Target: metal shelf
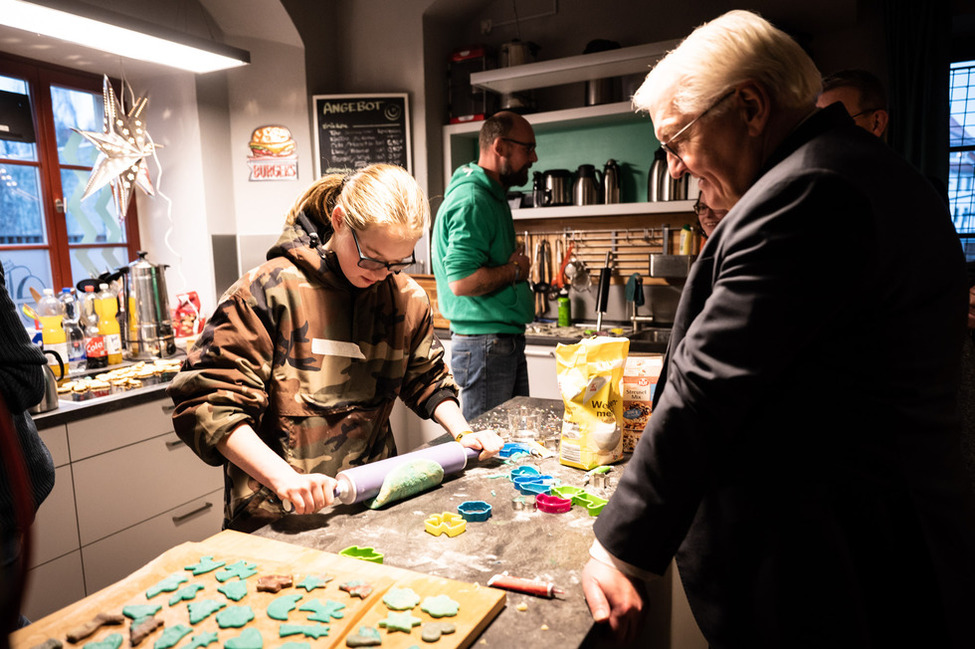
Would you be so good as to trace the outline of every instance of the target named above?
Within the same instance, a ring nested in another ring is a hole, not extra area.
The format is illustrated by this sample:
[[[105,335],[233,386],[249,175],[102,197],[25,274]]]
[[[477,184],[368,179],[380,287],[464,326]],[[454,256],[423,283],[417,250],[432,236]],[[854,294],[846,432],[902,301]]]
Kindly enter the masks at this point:
[[[631,74],[648,72],[650,67],[678,44],[680,40],[671,40],[533,63],[472,73],[470,79],[472,85],[499,93],[510,93],[519,91]]]
[[[580,206],[560,206],[518,209],[512,210],[514,220],[559,218],[590,217],[651,214],[684,213],[689,213],[693,211],[694,200],[675,201],[603,204]]]

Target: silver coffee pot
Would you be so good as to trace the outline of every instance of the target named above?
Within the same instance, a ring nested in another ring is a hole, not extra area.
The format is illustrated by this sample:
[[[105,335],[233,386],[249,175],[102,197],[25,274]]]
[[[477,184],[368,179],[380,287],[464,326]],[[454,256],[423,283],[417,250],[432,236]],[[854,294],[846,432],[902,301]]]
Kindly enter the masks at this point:
[[[147,359],[169,357],[176,353],[175,337],[170,312],[164,272],[168,266],[153,264],[146,259],[147,252],[139,251],[137,260],[122,268],[124,304],[123,309],[126,315],[121,321],[128,324],[123,329],[126,350],[132,359]]]

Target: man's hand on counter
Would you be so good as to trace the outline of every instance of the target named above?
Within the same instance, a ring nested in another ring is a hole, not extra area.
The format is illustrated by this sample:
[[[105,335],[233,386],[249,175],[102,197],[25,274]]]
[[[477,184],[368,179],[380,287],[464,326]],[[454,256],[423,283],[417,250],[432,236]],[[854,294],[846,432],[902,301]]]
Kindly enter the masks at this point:
[[[503,439],[493,430],[484,430],[476,432],[469,433],[462,436],[459,441],[462,446],[474,449],[481,450],[478,459],[482,461],[497,454],[501,449],[504,443]]]

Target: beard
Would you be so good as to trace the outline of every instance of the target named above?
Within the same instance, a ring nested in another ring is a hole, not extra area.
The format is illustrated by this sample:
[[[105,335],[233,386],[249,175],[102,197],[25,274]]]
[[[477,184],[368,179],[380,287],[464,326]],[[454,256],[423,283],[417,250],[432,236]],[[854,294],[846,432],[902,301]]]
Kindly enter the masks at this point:
[[[521,186],[527,184],[528,180],[528,175],[530,163],[521,168],[516,170],[509,164],[507,160],[502,160],[499,172],[499,177],[502,185],[506,190],[512,187]]]

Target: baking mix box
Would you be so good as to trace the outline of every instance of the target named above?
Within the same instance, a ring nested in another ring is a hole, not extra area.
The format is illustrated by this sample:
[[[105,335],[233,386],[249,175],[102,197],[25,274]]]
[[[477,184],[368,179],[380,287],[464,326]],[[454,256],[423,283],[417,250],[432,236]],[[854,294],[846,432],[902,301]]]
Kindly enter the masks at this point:
[[[662,369],[663,359],[662,354],[648,354],[644,355],[629,355],[625,363],[622,381],[622,410],[623,452],[632,453],[652,413],[652,401],[657,382]]]

